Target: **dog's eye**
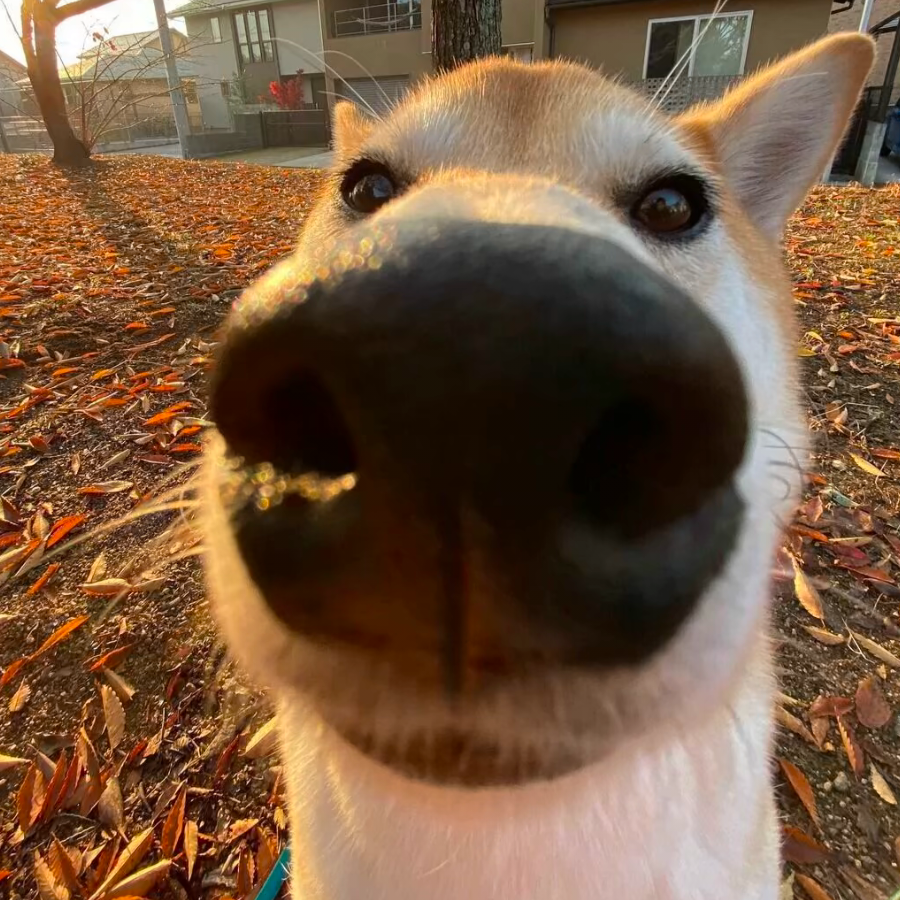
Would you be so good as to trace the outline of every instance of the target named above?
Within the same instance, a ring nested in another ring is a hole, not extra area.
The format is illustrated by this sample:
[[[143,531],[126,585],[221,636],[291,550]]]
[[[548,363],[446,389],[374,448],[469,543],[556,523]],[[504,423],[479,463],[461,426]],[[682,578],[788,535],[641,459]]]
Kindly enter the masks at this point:
[[[355,212],[366,215],[373,213],[396,196],[398,192],[397,184],[387,168],[370,162],[361,162],[353,166],[345,175],[341,185],[341,192],[344,202]]]
[[[643,228],[662,238],[686,236],[706,218],[709,208],[702,182],[688,175],[677,175],[656,183],[642,194],[632,208],[632,216]]]

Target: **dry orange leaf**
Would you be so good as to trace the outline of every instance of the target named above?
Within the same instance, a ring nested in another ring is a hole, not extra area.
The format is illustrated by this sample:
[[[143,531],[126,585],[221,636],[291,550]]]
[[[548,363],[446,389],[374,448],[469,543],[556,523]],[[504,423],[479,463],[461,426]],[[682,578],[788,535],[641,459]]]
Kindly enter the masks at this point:
[[[795,765],[786,759],[780,758],[779,763],[785,776],[806,810],[817,827],[821,826],[815,798],[812,788],[805,774]]]
[[[47,549],[51,548],[72,531],[83,523],[88,518],[86,514],[79,514],[65,517],[56,522],[51,531],[47,541]]]
[[[29,660],[34,660],[66,639],[76,630],[89,620],[90,616],[86,614],[77,617],[64,624],[53,633],[29,658]]]
[[[855,697],[857,719],[864,726],[872,729],[881,728],[889,722],[892,716],[892,710],[874,676],[870,676],[860,681]]]
[[[80,893],[80,886],[78,882],[78,874],[69,854],[58,838],[54,836],[53,841],[47,853],[47,861],[57,881],[62,884],[72,893]]]
[[[805,631],[817,641],[828,646],[837,646],[845,643],[846,639],[841,635],[835,634],[825,629],[814,626],[803,626]]]
[[[841,735],[843,745],[849,762],[854,773],[858,777],[862,777],[865,771],[865,762],[863,750],[859,744],[852,727],[844,716],[838,716],[837,719],[838,728]]]
[[[103,676],[115,692],[123,704],[131,701],[136,691],[127,681],[111,669],[105,668],[102,671]]]
[[[0,676],[0,689],[14,679],[15,677],[28,662],[30,658],[28,657],[23,657],[14,661],[5,669],[2,676]]]
[[[153,845],[153,828],[151,827],[134,837],[125,848],[110,870],[104,881],[89,900],[98,900],[106,894],[104,893],[134,871],[141,863]]]
[[[800,603],[807,612],[814,617],[823,620],[824,614],[820,596],[801,568],[796,558],[791,557],[794,573],[794,586],[796,595]]]
[[[108,779],[97,804],[97,815],[100,822],[117,832],[121,832],[124,828],[124,802],[120,786],[117,777],[113,776]]]
[[[104,654],[89,667],[89,672],[95,672],[105,668],[113,669],[120,663],[131,649],[131,645],[127,645],[111,650]]]
[[[107,685],[101,685],[100,690],[106,728],[111,750],[115,750],[124,738],[125,730],[125,713],[122,704],[114,690]]]
[[[870,772],[872,787],[881,799],[886,803],[893,806],[897,806],[897,800],[889,784],[881,773],[874,764],[870,762]]]
[[[61,563],[53,563],[48,566],[46,570],[26,592],[26,596],[33,596],[40,592],[47,584],[60,567]]]
[[[191,879],[198,851],[198,843],[199,831],[197,823],[189,819],[184,823],[183,842],[187,873],[188,881]]]
[[[796,883],[799,884],[811,900],[832,900],[831,895],[816,881],[812,877],[799,873],[794,873]]]
[[[78,494],[94,494],[98,495],[122,492],[128,490],[134,486],[133,482],[119,480],[100,482],[78,489]]]
[[[776,706],[775,711],[775,715],[776,721],[784,727],[806,740],[811,744],[818,746],[818,743],[810,731],[802,721],[780,706]]]
[[[782,847],[784,857],[790,862],[801,865],[818,864],[827,860],[830,856],[829,850],[820,843],[800,829],[792,826],[785,825],[782,829]]]
[[[171,864],[171,860],[163,860],[138,871],[120,881],[114,886],[101,895],[104,900],[123,900],[130,897],[144,897],[157,884],[159,880],[167,874]]]
[[[32,813],[35,785],[38,774],[37,768],[33,763],[27,771],[17,794],[17,814],[19,826],[22,832],[27,834],[32,824]]]
[[[160,846],[163,856],[168,858],[173,857],[180,841],[184,824],[187,790],[184,786],[179,792],[163,826],[160,842]]]
[[[58,880],[51,868],[38,851],[34,852],[34,874],[40,900],[69,900],[70,892],[67,887]]]

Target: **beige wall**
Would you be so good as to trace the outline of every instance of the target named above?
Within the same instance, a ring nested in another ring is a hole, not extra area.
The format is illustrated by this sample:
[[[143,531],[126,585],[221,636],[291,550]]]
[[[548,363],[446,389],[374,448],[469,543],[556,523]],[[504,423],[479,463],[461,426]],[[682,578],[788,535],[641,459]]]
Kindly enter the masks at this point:
[[[227,12],[218,12],[215,17],[219,19],[222,41],[214,42],[210,23],[212,15],[193,16],[186,18],[186,26],[190,42],[196,49],[192,50],[190,58],[198,71],[197,90],[204,123],[209,128],[228,128],[231,124],[231,115],[228,103],[222,92],[222,82],[230,82],[238,77],[239,70],[230,17]]]
[[[502,43],[506,46],[513,44],[529,44],[535,42],[535,5],[533,0],[502,0],[501,17]]]
[[[709,0],[674,0],[666,3],[648,2],[609,7],[586,7],[554,10],[551,15],[554,26],[553,55],[582,61],[612,74],[620,74],[629,80],[642,79],[649,20],[659,18],[708,14],[711,6]],[[754,11],[745,71],[750,72],[767,62],[805,45],[827,31],[832,0],[732,0],[728,8],[729,12]]]
[[[318,7],[316,0],[301,0],[301,2],[275,5],[271,7],[280,71],[281,75],[295,75],[300,68],[306,73],[324,72],[321,54],[323,46]],[[302,52],[283,39],[299,44],[309,52]]]

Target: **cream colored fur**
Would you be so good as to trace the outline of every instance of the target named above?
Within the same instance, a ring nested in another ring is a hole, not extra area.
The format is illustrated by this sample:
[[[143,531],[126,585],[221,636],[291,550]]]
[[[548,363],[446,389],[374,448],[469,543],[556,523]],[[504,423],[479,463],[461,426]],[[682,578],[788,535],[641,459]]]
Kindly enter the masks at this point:
[[[232,650],[277,699],[294,853],[294,896],[302,900],[776,900],[779,880],[779,835],[771,784],[772,697],[774,682],[766,632],[770,561],[799,492],[805,421],[798,403],[793,302],[778,242],[786,220],[833,154],[873,59],[872,43],[862,36],[842,35],[820,42],[759,76],[723,101],[673,120],[647,108],[646,102],[583,68],[557,63],[523,66],[490,60],[428,82],[382,120],[365,119],[349,107],[339,107],[336,128],[340,162],[372,152],[417,175],[414,188],[376,213],[376,222],[446,214],[502,222],[550,222],[613,239],[682,285],[721,327],[742,367],[750,398],[752,439],[737,479],[749,513],[727,567],[672,642],[639,669],[598,675],[542,675],[453,712],[364,657],[311,644],[282,626],[257,593],[238,554],[219,495],[221,442],[210,448],[205,504],[213,607]],[[467,790],[412,782],[369,760],[338,738],[333,726],[352,727],[355,721],[393,741],[451,723],[513,747],[551,750],[562,745],[583,759],[583,768],[563,778],[502,789]],[[724,195],[722,212],[704,237],[678,248],[659,249],[632,229],[611,201],[616,185],[684,166],[705,170]],[[348,226],[337,211],[336,184],[325,188],[301,237],[298,253],[312,258]]]

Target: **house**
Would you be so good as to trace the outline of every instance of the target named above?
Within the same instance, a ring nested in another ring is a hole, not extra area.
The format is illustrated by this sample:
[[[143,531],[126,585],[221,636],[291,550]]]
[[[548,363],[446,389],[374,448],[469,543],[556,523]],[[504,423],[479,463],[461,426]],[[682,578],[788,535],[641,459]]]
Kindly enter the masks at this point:
[[[230,126],[234,107],[245,109],[270,101],[270,84],[299,77],[304,102],[308,107],[327,108],[325,72],[318,0],[268,0],[262,3],[251,0],[192,0],[185,5],[169,12],[169,17],[184,17],[188,39],[198,47],[191,56],[198,68],[198,93],[204,126],[208,128],[226,128]]]
[[[0,50],[0,117],[21,115],[22,109],[22,99],[21,92],[18,82],[27,77],[27,70],[25,66],[12,57]]]
[[[119,35],[95,35],[96,43],[81,53],[76,62],[60,69],[60,78],[73,121],[91,142],[101,139],[129,139],[172,135],[174,131],[165,57],[157,30]],[[171,32],[173,49],[189,113],[199,124],[200,110],[197,94],[197,68],[190,57],[191,48],[187,36],[173,28]]]
[[[665,79],[665,108],[677,109],[695,100],[718,95],[739,78],[770,61],[804,45],[828,32],[832,0],[731,0],[724,14],[710,22],[714,0],[502,0],[502,38],[504,52],[525,61],[558,57],[578,60],[641,86],[649,94],[655,94]],[[228,105],[235,100],[234,82],[240,82],[244,103],[266,96],[268,83],[301,73],[306,103],[321,107],[331,95],[342,96],[379,109],[402,95],[415,81],[431,73],[431,0],[193,0],[169,15],[185,17],[189,36],[210,42],[202,70],[208,83],[221,83],[220,93],[203,87],[200,99],[206,124],[228,125]]]
[[[841,5],[836,8],[831,18],[829,30],[833,32],[848,30],[855,30],[859,27],[863,4],[862,0],[836,0]],[[878,52],[875,65],[868,81],[868,86],[879,87],[885,83],[893,40],[893,34],[881,34],[876,37]],[[900,0],[875,0],[869,22],[871,28],[900,13]],[[900,97],[900,79],[897,79],[892,92],[892,99],[895,103]]]

